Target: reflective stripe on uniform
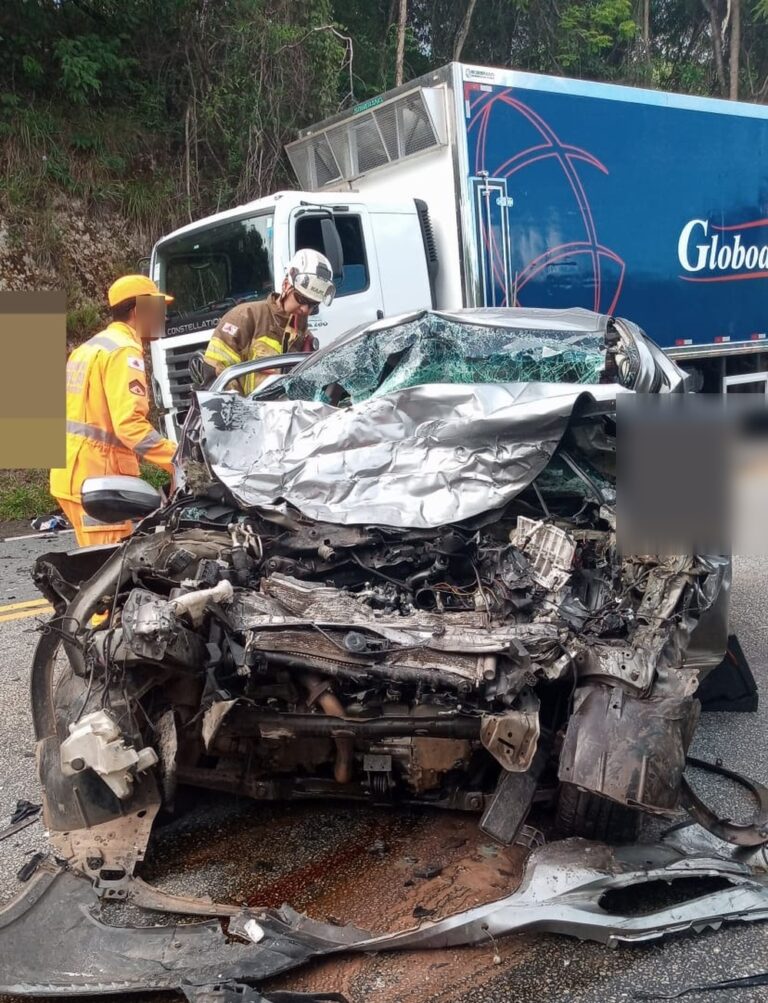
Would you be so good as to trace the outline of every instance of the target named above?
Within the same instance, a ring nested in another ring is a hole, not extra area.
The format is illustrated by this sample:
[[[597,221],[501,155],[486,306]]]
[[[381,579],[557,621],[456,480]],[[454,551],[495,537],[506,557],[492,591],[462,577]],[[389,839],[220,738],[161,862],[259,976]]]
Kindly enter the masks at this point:
[[[218,363],[227,368],[235,363],[231,357],[220,350],[218,346],[211,346],[209,345],[204,354],[204,359],[211,363]],[[238,355],[236,362],[242,361]]]
[[[91,516],[86,513],[82,516],[81,523],[82,526],[86,527],[107,526],[114,525],[95,518],[96,517]],[[121,523],[125,521],[121,519]]]
[[[240,355],[220,338],[214,334],[210,340],[206,350],[205,355],[220,361],[230,363],[236,363],[242,361]]]
[[[144,456],[150,449],[164,441],[163,437],[158,432],[153,430],[146,435],[139,443],[134,446],[134,451],[141,456]]]
[[[157,436],[149,420],[145,378],[139,370],[142,347],[138,334],[128,325],[116,321],[75,350],[68,366],[69,378],[66,400],[67,466],[52,469],[50,477],[50,491],[61,503],[69,505],[79,545],[117,540],[130,533],[130,521],[114,524],[82,523],[84,512],[81,503],[83,482],[89,478],[116,475],[139,475],[139,458],[150,461],[171,472],[175,445]],[[138,456],[133,449],[138,441],[140,448]]]
[[[87,439],[107,445],[114,446],[123,447],[123,444],[119,438],[106,430],[99,427],[71,420],[66,420],[66,432],[69,434],[77,435]]]
[[[108,336],[104,334],[99,334],[92,337],[87,344],[112,350],[122,347],[126,347]]]
[[[267,344],[269,347],[274,349],[275,354],[282,354],[283,351],[281,342],[268,336],[261,336],[255,340]]]

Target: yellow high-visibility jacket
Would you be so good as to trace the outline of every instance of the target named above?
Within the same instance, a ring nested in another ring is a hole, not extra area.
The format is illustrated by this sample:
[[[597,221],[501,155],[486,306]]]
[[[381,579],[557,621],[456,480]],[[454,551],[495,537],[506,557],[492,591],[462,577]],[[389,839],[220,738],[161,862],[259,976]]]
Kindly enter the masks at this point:
[[[67,467],[51,470],[50,489],[55,498],[80,502],[82,482],[87,478],[117,474],[139,475],[139,457],[171,472],[175,445],[156,431],[150,423],[147,384],[140,337],[126,323],[112,322],[108,327],[74,350],[67,363],[66,417]]]

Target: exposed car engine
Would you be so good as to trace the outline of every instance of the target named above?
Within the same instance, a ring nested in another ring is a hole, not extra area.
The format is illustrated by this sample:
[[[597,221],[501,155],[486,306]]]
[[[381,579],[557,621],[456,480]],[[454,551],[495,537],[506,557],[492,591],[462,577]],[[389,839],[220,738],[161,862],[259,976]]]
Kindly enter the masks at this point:
[[[611,467],[616,392],[597,385],[586,409],[580,385],[554,395],[543,383],[531,402],[513,394],[488,409],[481,390],[458,403],[440,386],[446,418],[418,425],[419,448],[396,425],[431,388],[413,380],[412,367],[406,385],[347,407],[280,398],[272,388],[260,402],[222,394],[200,395],[200,414],[187,420],[177,493],[92,574],[88,554],[38,561],[37,582],[62,612],[61,625],[42,640],[32,677],[47,821],[58,854],[115,889],[140,860],[160,805],[172,808],[178,786],[207,787],[263,799],[338,797],[393,804],[411,802],[480,813],[483,830],[503,843],[516,839],[535,796],[559,801],[558,823],[565,834],[594,834],[596,798],[605,835],[626,838],[635,831],[637,808],[664,814],[677,806],[685,756],[696,724],[702,663],[685,657],[692,631],[717,601],[728,572],[727,560],[689,555],[665,559],[616,553],[615,488]],[[372,481],[412,485],[388,525],[358,516],[373,499],[363,473],[383,445],[346,430],[334,454],[323,438],[330,424],[366,420],[366,408],[390,408],[386,434],[401,451]],[[641,333],[621,335],[635,350],[635,368],[621,368],[609,351],[621,341],[609,323],[591,376],[602,380],[611,367],[620,389],[648,378],[642,357],[660,383],[659,366]],[[311,504],[330,505],[315,468],[330,456],[339,469],[331,519],[317,518]],[[438,448],[461,414],[470,416],[449,434],[455,470],[442,461],[426,494],[417,478],[431,476],[428,442]],[[268,417],[288,413],[295,432],[281,454],[270,445]],[[69,658],[52,703],[53,653],[62,639]],[[314,443],[299,468],[310,488],[294,476],[303,433]],[[531,407],[542,437],[530,441]],[[333,360],[322,354],[308,365],[327,368]],[[459,516],[443,523],[441,504]],[[294,473],[272,487],[280,468]],[[667,378],[680,375],[665,359]]]

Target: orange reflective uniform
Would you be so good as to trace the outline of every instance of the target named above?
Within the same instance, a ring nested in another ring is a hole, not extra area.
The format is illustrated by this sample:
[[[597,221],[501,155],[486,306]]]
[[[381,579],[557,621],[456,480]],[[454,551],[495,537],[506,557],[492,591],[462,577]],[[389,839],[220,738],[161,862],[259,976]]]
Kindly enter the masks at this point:
[[[87,515],[81,505],[81,488],[85,478],[120,474],[138,476],[140,457],[170,472],[176,446],[152,427],[148,417],[149,406],[141,340],[129,325],[114,321],[107,328],[73,351],[67,365],[66,423],[67,439],[67,467],[51,470],[50,489],[75,529],[78,545],[83,546],[117,542],[131,532],[132,523],[104,524]]]

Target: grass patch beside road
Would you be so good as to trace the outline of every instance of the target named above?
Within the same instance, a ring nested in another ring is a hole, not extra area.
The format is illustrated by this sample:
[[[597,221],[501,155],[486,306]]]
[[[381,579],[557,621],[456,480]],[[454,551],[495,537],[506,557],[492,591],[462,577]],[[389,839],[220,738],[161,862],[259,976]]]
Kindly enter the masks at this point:
[[[37,516],[46,515],[56,510],[58,506],[48,491],[49,473],[48,469],[33,469],[29,470],[0,470],[0,523],[21,520],[31,520]],[[164,471],[148,464],[141,464],[141,477],[157,488],[169,483],[169,477]]]
[[[49,470],[32,469],[30,470],[0,470],[0,522],[29,519],[52,512],[57,507],[48,490]]]

